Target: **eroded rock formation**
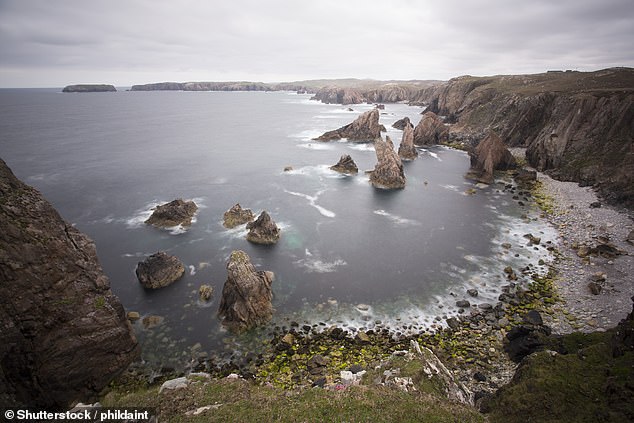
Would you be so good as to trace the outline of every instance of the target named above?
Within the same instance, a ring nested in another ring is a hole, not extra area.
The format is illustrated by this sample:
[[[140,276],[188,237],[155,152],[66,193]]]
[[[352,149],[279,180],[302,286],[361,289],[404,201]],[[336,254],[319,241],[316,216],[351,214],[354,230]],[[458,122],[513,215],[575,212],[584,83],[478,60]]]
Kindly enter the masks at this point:
[[[402,130],[407,126],[414,127],[409,118],[410,117],[405,117],[403,118],[398,120],[391,126],[396,129]]]
[[[500,137],[495,133],[492,130],[478,145],[474,150],[469,152],[471,163],[471,170],[474,176],[480,181],[486,183],[491,183],[493,179],[494,170],[508,170],[516,167],[516,160],[505,145]]]
[[[342,155],[338,163],[330,167],[330,169],[341,173],[350,174],[354,174],[358,173],[358,168],[356,164],[350,155]]]
[[[421,146],[426,145],[436,145],[446,140],[448,136],[448,129],[445,125],[442,119],[440,119],[434,112],[425,112],[420,121],[416,126],[414,130],[414,144]]]
[[[145,288],[154,289],[161,288],[169,285],[182,277],[185,271],[185,267],[177,257],[168,255],[163,250],[151,255],[145,261],[137,263],[136,274],[139,281]]]
[[[223,218],[223,225],[228,228],[232,228],[246,223],[252,222],[255,218],[255,216],[251,210],[252,209],[243,209],[239,203],[237,203],[224,213]]]
[[[401,189],[405,187],[406,180],[401,160],[398,155],[394,150],[394,146],[388,135],[385,141],[380,138],[376,140],[374,144],[377,158],[377,163],[374,170],[370,173],[370,181],[375,188],[388,189]]]
[[[253,243],[267,245],[276,243],[280,237],[280,230],[266,211],[262,211],[258,218],[253,222],[249,222],[246,227],[249,231],[247,235],[247,240]]]
[[[399,146],[398,155],[401,159],[406,160],[413,160],[417,158],[418,152],[414,144],[414,138],[413,129],[410,125],[406,125],[403,130],[403,134],[401,142]]]
[[[227,267],[227,279],[224,285],[218,314],[225,326],[233,331],[240,332],[268,322],[271,318],[273,313],[271,284],[273,280],[273,273],[266,271],[257,271],[251,262],[248,254],[240,250],[232,251]]]
[[[0,406],[64,409],[79,400],[87,402],[133,361],[139,355],[139,347],[121,304],[111,291],[109,281],[103,272],[98,260],[93,242],[63,219],[38,191],[18,180],[4,162],[0,161]]]
[[[160,227],[171,227],[179,225],[187,226],[191,225],[194,216],[198,208],[194,201],[185,201],[181,199],[177,199],[168,203],[155,207],[153,213],[145,222],[145,223]]]
[[[341,104],[343,105],[364,103],[366,99],[357,89],[350,88],[324,87],[326,88],[319,89],[311,99],[312,100],[317,100],[327,104]]]
[[[381,126],[379,123],[379,112],[377,108],[363,113],[351,123],[344,126],[338,129],[327,132],[315,139],[319,141],[331,141],[345,138],[349,141],[356,142],[373,142],[381,136]]]

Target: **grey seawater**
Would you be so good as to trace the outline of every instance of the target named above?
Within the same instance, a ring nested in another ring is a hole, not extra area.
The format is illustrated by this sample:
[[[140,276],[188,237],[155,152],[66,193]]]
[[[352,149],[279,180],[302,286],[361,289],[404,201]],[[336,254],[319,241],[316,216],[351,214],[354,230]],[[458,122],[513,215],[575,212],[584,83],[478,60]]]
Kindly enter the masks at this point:
[[[289,326],[290,321],[322,327],[338,324],[352,331],[375,328],[377,321],[397,333],[412,333],[445,323],[443,319],[457,313],[456,299],[494,303],[506,281],[502,269],[510,264],[516,270],[549,255],[544,247],[528,247],[525,232],[541,236],[543,241],[555,239],[554,231],[535,218],[536,211],[519,205],[501,183],[476,189],[474,196],[465,193],[475,185],[463,177],[470,164],[466,153],[442,147],[420,149],[419,159],[405,164],[407,187],[399,191],[374,190],[363,171],[373,168],[376,160],[372,145],[343,142],[321,143],[310,139],[350,122],[373,105],[327,105],[308,100],[310,96],[283,92],[134,92],[63,94],[53,90],[0,90],[0,155],[21,179],[38,188],[63,216],[95,240],[102,265],[125,309],[164,317],[162,325],[146,330],[139,321],[135,326],[147,361],[175,366],[189,361],[192,349],[221,357],[258,347],[272,326]],[[238,337],[224,331],[217,317],[227,258],[234,248],[246,251],[258,268],[275,272],[273,287],[276,312],[272,325]],[[227,230],[222,225],[222,214],[237,202],[257,213],[266,209],[283,230],[279,244],[265,247],[248,244],[244,227]],[[137,263],[160,249],[179,257],[189,269],[183,278],[169,287],[154,291],[142,289],[134,273]],[[190,228],[157,229],[143,224],[155,205],[178,198],[194,199],[200,208]],[[402,133],[390,126],[405,115],[417,124],[422,108],[389,103],[379,118],[397,147]],[[328,169],[343,154],[350,154],[361,169],[357,176],[344,176]],[[205,304],[198,301],[197,290],[202,283],[214,286],[214,300]],[[469,287],[479,290],[478,298],[467,297]],[[514,245],[509,251],[500,246],[505,241]]]

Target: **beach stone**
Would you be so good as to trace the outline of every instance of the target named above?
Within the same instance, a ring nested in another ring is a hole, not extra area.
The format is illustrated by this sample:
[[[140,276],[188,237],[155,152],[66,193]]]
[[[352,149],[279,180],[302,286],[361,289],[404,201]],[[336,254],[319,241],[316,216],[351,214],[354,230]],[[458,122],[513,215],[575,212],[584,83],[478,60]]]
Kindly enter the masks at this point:
[[[477,297],[478,295],[478,290],[476,289],[468,289],[467,292],[471,297]]]
[[[460,308],[469,308],[470,306],[470,302],[466,300],[460,300],[456,301],[456,306]]]
[[[186,377],[181,377],[169,380],[168,380],[163,383],[159,389],[159,394],[166,390],[174,390],[186,388],[190,382]]]
[[[370,343],[371,341],[368,335],[363,331],[359,331],[356,336],[355,338],[358,342],[363,343]]]
[[[598,295],[600,294],[602,290],[602,286],[598,283],[593,281],[588,283],[588,287],[590,291],[593,295]]]
[[[543,324],[543,320],[541,315],[538,311],[534,310],[529,310],[524,316],[523,321],[528,324],[537,325],[541,325]]]
[[[451,317],[447,319],[446,320],[446,321],[449,327],[454,330],[459,328],[460,326],[460,320],[455,317]]]

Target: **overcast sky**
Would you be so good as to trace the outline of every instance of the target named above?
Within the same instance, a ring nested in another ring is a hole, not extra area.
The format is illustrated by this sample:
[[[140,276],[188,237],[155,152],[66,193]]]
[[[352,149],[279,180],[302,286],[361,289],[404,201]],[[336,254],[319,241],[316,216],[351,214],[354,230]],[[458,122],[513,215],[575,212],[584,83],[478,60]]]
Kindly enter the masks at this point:
[[[593,70],[615,66],[634,66],[634,0],[433,0],[231,0],[0,0],[0,87],[58,87],[73,83],[110,83],[118,86],[165,81],[211,81],[244,80],[271,82],[321,78],[424,79],[446,79],[464,74],[479,75],[535,73],[553,69]]]

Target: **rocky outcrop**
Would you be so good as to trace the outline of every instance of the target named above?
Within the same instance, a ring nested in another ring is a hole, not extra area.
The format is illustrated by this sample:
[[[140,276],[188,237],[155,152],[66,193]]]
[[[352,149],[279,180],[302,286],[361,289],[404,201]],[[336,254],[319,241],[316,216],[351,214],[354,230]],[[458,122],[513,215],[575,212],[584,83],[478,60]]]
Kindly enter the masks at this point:
[[[323,141],[330,141],[342,139],[346,139],[353,142],[372,142],[381,137],[381,126],[379,123],[379,112],[377,108],[363,113],[356,119],[353,122],[335,130],[329,131],[318,137],[314,140]]]
[[[527,160],[532,166],[558,179],[575,181],[585,185],[594,185],[609,202],[634,207],[634,92],[634,68],[613,68],[594,72],[548,72],[543,74],[487,77],[464,76],[452,79],[448,83],[421,91],[416,100],[429,104],[429,110],[452,119],[451,134],[472,134],[478,138],[492,129],[510,146],[527,146]]]
[[[182,277],[185,271],[184,266],[177,257],[168,255],[163,250],[151,255],[145,261],[137,263],[136,274],[139,281],[145,288],[152,289],[162,288],[171,284]]]
[[[508,170],[516,167],[516,160],[505,145],[500,137],[495,133],[491,131],[486,138],[482,140],[474,150],[469,152],[471,164],[471,171],[478,180],[485,183],[491,183],[493,179],[494,170]]]
[[[344,105],[365,103],[366,99],[358,90],[351,88],[325,87],[326,88],[319,89],[311,99],[312,100],[316,100],[328,104],[340,104]]]
[[[341,173],[348,174],[358,174],[358,168],[356,164],[350,155],[342,155],[338,163],[330,167],[330,169]]]
[[[194,201],[185,201],[181,199],[177,199],[168,203],[155,207],[153,213],[144,223],[159,227],[171,227],[179,225],[187,226],[191,225],[194,216],[198,208]]]
[[[233,331],[240,332],[268,322],[272,317],[273,311],[271,286],[273,279],[273,272],[263,271],[257,271],[251,262],[249,256],[243,251],[237,250],[232,252],[227,265],[227,279],[224,285],[218,314],[225,326]]]
[[[266,211],[262,211],[258,218],[253,222],[249,222],[246,227],[249,231],[247,235],[247,240],[253,243],[267,245],[274,244],[280,239],[280,230]]]
[[[77,93],[100,92],[117,92],[116,88],[112,85],[102,84],[80,84],[78,85],[69,85],[63,88],[62,92],[67,93]]]
[[[391,126],[396,129],[402,130],[407,126],[414,127],[409,118],[410,117],[405,117],[403,118],[398,120]]]
[[[237,203],[224,213],[223,218],[223,225],[228,228],[232,228],[246,223],[252,222],[255,218],[255,216],[251,210],[252,209],[243,209],[239,203]]]
[[[377,158],[377,163],[374,170],[370,173],[370,181],[374,187],[382,189],[401,189],[405,187],[406,180],[402,163],[398,155],[394,150],[393,144],[388,135],[385,141],[379,137],[374,144]]]
[[[93,242],[87,237],[62,219],[38,191],[18,180],[4,162],[0,161],[0,407],[28,407],[52,410],[65,408],[77,401],[87,401],[102,389],[139,355],[139,347],[121,304],[111,291],[109,281],[103,272],[98,260]]]
[[[414,144],[414,136],[412,127],[410,125],[406,125],[404,129],[402,139],[398,151],[398,155],[401,159],[406,160],[412,160],[417,159],[418,153]]]
[[[434,112],[425,112],[421,119],[414,129],[413,140],[414,144],[421,146],[428,145],[435,145],[447,140],[448,136],[448,129],[445,125],[442,119],[440,119]]]

